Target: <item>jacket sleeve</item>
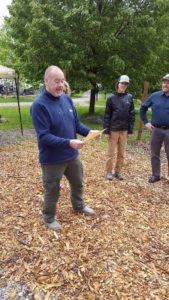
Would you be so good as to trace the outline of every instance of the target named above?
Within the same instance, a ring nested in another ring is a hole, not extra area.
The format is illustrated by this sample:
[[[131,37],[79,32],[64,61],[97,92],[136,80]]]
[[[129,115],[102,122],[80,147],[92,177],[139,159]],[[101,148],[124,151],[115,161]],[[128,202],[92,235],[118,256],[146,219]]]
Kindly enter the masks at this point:
[[[135,110],[133,98],[131,95],[131,102],[129,112],[129,120],[128,133],[131,134],[133,133],[134,124],[135,120]]]
[[[111,133],[110,132],[110,125],[112,114],[112,108],[111,101],[111,97],[108,97],[106,102],[106,106],[104,115],[103,128],[105,129],[104,133],[107,134]]]
[[[146,113],[148,109],[148,108],[152,106],[152,98],[151,96],[141,105],[140,112],[140,116],[142,120],[144,123],[145,124],[149,122],[147,117]]]

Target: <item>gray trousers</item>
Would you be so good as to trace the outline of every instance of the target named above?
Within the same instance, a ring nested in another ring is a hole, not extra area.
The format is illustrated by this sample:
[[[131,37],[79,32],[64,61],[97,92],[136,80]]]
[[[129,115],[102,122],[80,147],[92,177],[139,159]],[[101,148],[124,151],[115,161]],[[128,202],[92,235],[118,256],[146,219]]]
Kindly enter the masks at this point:
[[[63,163],[51,165],[41,165],[43,178],[44,195],[43,212],[44,221],[50,223],[54,221],[56,210],[56,206],[59,198],[60,190],[60,182],[63,175],[65,175],[69,182],[71,190],[71,200],[72,206],[74,210],[82,210],[85,205],[83,198],[83,169],[81,161],[77,158],[78,159],[73,160]]]
[[[153,128],[152,134],[151,137],[151,157],[152,175],[155,176],[160,177],[161,172],[160,159],[160,152],[163,142],[164,142],[165,151],[167,156],[168,164],[168,173],[169,171],[169,129]]]

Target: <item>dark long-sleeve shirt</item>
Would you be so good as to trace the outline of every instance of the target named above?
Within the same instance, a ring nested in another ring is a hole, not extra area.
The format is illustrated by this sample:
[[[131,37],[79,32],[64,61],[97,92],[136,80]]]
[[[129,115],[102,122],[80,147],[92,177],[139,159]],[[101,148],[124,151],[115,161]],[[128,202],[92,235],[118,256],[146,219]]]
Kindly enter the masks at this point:
[[[76,139],[76,133],[86,137],[90,130],[89,128],[82,124],[78,118],[76,110],[71,99],[68,95],[63,94],[59,97],[52,96],[49,92],[45,90],[33,103],[31,109],[31,115],[33,124],[37,135],[39,151],[39,159],[41,164],[52,164],[64,162],[69,160],[74,159],[78,156],[78,151],[70,147],[69,143],[71,139]]]
[[[166,96],[164,92],[162,91],[158,91],[160,92],[156,92],[150,95],[150,97],[141,105],[140,112],[141,119],[143,120],[144,124],[148,123],[149,121],[147,117],[146,113],[149,107],[153,108],[152,109],[152,118],[151,122],[153,126],[169,126],[169,96]]]

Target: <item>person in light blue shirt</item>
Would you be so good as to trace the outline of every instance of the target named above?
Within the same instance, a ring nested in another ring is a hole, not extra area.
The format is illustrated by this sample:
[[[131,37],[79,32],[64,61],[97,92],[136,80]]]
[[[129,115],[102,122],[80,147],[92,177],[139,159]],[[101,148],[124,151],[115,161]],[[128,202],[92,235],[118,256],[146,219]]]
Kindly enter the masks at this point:
[[[168,175],[169,173],[169,74],[166,74],[162,79],[162,90],[151,94],[149,98],[143,103],[140,109],[140,115],[146,127],[151,133],[151,157],[152,175],[149,179],[149,183],[155,183],[161,179],[160,156],[160,151],[163,143],[164,143],[165,151],[167,156],[168,164]],[[152,109],[152,118],[151,122],[148,120],[146,112],[150,106]]]
[[[83,148],[85,142],[77,139],[77,134],[84,136],[87,136],[91,129],[82,124],[78,118],[76,110],[70,97],[63,92],[64,84],[64,75],[61,69],[56,66],[51,66],[46,69],[44,79],[45,85],[45,89],[37,98],[33,103],[31,109],[31,114],[32,120],[37,136],[39,151],[39,160],[42,168],[44,192],[43,216],[45,224],[51,229],[55,230],[59,230],[61,226],[55,217],[56,211],[56,206],[59,198],[60,186],[60,182],[63,175],[65,175],[70,183],[71,191],[71,201],[74,210],[81,212],[87,215],[94,215],[95,211],[86,205],[83,198],[83,171],[81,162],[78,157],[78,150]]]

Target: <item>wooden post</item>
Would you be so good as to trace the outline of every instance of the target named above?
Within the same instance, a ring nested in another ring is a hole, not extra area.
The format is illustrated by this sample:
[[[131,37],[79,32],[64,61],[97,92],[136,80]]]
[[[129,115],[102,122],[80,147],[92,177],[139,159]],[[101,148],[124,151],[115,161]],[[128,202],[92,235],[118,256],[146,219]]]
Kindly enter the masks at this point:
[[[142,96],[141,103],[145,103],[144,102],[147,98],[148,97],[149,87],[150,85],[148,81],[144,81],[143,98]],[[137,140],[140,141],[141,139],[142,134],[143,122],[139,116],[138,132],[137,135]]]

